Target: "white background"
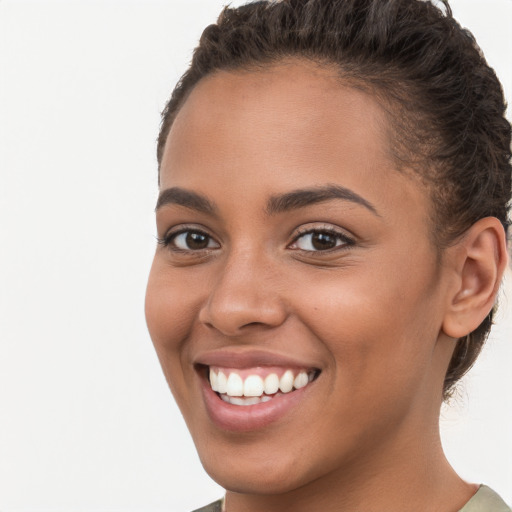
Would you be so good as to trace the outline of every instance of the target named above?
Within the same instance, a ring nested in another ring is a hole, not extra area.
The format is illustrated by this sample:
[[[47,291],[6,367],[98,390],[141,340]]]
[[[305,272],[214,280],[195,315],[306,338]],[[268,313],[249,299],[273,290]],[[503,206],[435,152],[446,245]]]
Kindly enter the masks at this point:
[[[202,29],[216,18],[223,0],[62,2],[0,0],[0,509],[4,511],[188,511],[218,497],[223,493],[203,472],[183,422],[164,381],[145,326],[143,307],[145,285],[155,243],[152,211],[157,197],[155,146],[160,111],[180,74],[184,71]],[[443,434],[449,458],[464,477],[476,482],[487,482],[512,503],[512,301],[504,300],[501,320],[486,350],[455,403],[443,411]],[[453,3],[455,15],[474,32],[512,99],[512,0],[460,0]],[[508,295],[512,297],[512,280],[509,276]]]

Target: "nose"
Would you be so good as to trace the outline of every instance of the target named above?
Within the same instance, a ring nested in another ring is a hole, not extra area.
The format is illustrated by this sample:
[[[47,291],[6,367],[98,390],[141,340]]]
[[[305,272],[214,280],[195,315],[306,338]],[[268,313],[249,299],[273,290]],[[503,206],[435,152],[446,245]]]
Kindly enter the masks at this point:
[[[287,314],[286,307],[280,292],[282,285],[278,281],[277,272],[272,270],[271,265],[252,255],[233,255],[224,265],[221,272],[215,277],[206,300],[199,312],[199,319],[201,323],[220,332],[226,336],[239,336],[255,328],[276,328],[285,321]]]

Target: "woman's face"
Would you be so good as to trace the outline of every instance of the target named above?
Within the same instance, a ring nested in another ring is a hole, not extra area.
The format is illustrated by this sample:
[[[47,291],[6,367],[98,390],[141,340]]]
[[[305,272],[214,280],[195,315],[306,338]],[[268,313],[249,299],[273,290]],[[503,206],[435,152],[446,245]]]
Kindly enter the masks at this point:
[[[157,227],[161,243],[157,248],[147,290],[146,314],[149,330],[166,377],[186,421],[206,470],[225,488],[244,493],[282,493],[342,475],[356,477],[358,468],[390,467],[402,457],[415,457],[417,440],[436,431],[443,378],[453,344],[441,333],[446,295],[442,268],[430,237],[430,203],[426,190],[417,180],[396,170],[390,155],[385,115],[371,96],[341,84],[332,71],[296,60],[261,71],[218,73],[199,82],[177,116],[168,138],[161,167]],[[209,381],[210,369],[215,375],[214,388]]]

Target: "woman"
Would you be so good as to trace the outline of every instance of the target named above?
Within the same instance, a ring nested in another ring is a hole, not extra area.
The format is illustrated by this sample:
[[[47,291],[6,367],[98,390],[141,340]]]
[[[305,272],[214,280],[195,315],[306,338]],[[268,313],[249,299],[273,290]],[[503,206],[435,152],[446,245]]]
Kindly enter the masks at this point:
[[[146,313],[149,330],[169,385],[186,420],[206,472],[227,490],[225,498],[203,510],[248,511],[510,511],[491,489],[462,481],[445,459],[439,437],[439,409],[457,381],[474,363],[491,326],[495,299],[506,264],[507,205],[511,195],[510,124],[505,120],[502,89],[469,34],[456,23],[447,4],[445,14],[431,3],[418,0],[292,0],[255,3],[222,12],[217,24],[205,29],[190,68],[177,86],[165,110],[158,145],[160,192],[156,210],[159,242],[148,284]]]

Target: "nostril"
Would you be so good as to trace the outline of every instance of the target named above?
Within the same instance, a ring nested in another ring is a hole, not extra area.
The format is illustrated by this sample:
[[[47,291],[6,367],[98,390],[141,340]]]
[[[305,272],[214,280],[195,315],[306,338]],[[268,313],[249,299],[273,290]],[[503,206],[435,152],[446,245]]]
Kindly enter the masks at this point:
[[[230,318],[218,318],[213,321],[206,321],[202,324],[209,329],[217,331],[228,337],[234,337],[241,336],[249,332],[259,330],[263,331],[274,328],[281,323],[269,323],[261,321],[252,321],[246,322],[239,316],[234,316]]]
[[[272,289],[267,288],[263,289],[255,282],[244,282],[242,278],[235,281],[231,279],[223,279],[216,286],[200,310],[198,318],[202,324],[227,336],[237,336],[252,329],[277,327],[285,321],[287,314],[286,308],[278,294],[273,293]]]

